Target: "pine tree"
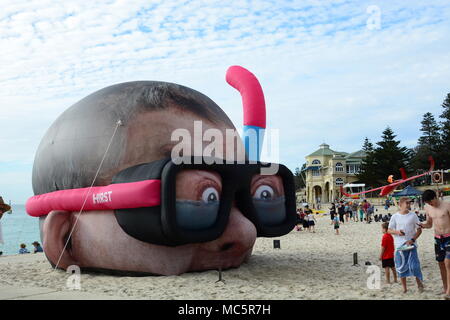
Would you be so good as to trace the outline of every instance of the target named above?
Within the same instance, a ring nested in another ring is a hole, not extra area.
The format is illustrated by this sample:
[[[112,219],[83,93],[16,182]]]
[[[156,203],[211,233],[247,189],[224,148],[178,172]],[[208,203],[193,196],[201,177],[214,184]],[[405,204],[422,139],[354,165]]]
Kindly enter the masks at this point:
[[[419,139],[419,146],[427,146],[431,149],[435,149],[439,144],[440,140],[439,131],[439,127],[433,115],[429,111],[423,115],[422,126],[421,130],[423,134]]]
[[[450,93],[448,93],[442,105],[443,109],[444,109],[440,117],[444,121],[441,121],[441,139],[439,157],[440,167],[446,169],[450,168]]]
[[[363,143],[363,148],[362,148],[366,153],[371,152],[373,152],[373,145],[367,137],[365,137],[364,144]]]
[[[440,152],[441,147],[440,130],[439,126],[436,121],[433,115],[429,111],[423,115],[422,126],[421,131],[423,132],[422,136],[418,140],[418,145],[414,148],[412,160],[412,166],[414,170],[420,169],[424,169],[428,168],[429,164],[428,157],[431,155],[435,160],[438,165],[441,165]]]
[[[374,186],[378,184],[378,179],[376,173],[376,169],[377,163],[375,162],[373,145],[367,137],[366,137],[363,144],[363,148],[362,148],[365,153],[365,157],[362,162],[360,171],[357,175],[357,179],[361,182],[366,184],[366,187]]]
[[[378,147],[374,151],[374,158],[377,165],[375,169],[376,176],[379,180],[380,184],[386,182],[386,178],[391,174],[398,178],[400,177],[399,169],[404,168],[408,172],[412,171],[410,166],[411,154],[411,150],[405,147],[400,147],[400,141],[395,140],[396,136],[390,127],[387,127],[382,134],[382,141],[377,142]]]
[[[304,170],[306,168],[306,164],[303,164],[302,169],[300,169],[297,166],[295,169],[294,176],[295,190],[297,191],[305,187],[305,181],[303,176],[302,175],[302,170]]]
[[[366,152],[366,156],[363,161],[361,169],[361,173],[357,175],[358,180],[366,184],[366,187],[377,187],[386,184],[387,177],[392,174],[397,178],[400,178],[400,168],[405,168],[406,172],[411,171],[410,165],[411,155],[411,150],[405,147],[400,147],[400,141],[395,140],[396,136],[390,127],[387,127],[382,134],[382,140],[377,143],[377,147],[373,148],[373,147],[366,137],[363,148]]]

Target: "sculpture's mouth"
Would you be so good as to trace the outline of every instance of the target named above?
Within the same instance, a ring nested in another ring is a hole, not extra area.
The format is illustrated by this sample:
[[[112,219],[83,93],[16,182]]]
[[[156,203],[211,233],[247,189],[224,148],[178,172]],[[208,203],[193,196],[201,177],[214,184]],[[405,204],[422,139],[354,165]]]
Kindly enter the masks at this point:
[[[218,269],[226,270],[226,269],[239,267],[242,264],[248,260],[252,252],[252,247],[248,248],[239,248],[239,245],[233,245],[233,246],[222,251],[215,252],[211,252],[208,250],[200,250],[193,258],[189,271],[200,271]]]

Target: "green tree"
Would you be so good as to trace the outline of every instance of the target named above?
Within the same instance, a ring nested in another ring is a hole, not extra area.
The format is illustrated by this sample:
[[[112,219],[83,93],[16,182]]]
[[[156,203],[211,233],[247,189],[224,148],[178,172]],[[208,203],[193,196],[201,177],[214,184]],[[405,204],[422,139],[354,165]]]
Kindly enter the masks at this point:
[[[414,148],[411,163],[413,169],[424,169],[428,168],[429,164],[428,157],[431,155],[435,160],[437,164],[441,164],[440,153],[442,143],[440,137],[440,128],[433,115],[429,111],[423,115],[422,126],[420,130],[422,131],[422,136],[418,140],[418,145]]]
[[[367,137],[366,136],[363,144],[363,148],[362,148],[366,153],[371,152],[373,152],[373,145]]]
[[[412,171],[410,166],[411,156],[411,150],[405,147],[400,146],[400,140],[395,140],[396,136],[391,128],[387,127],[382,134],[382,140],[376,144],[379,146],[374,149],[374,157],[376,164],[375,172],[380,184],[386,182],[386,178],[391,174],[395,177],[400,177],[399,169],[404,168],[408,172]]]
[[[442,105],[444,110],[440,116],[440,118],[444,120],[440,122],[441,126],[441,139],[439,156],[438,167],[446,169],[450,168],[450,93],[448,93]]]
[[[390,127],[387,127],[382,134],[382,140],[376,143],[377,147],[374,148],[368,139],[366,138],[362,149],[366,152],[366,156],[363,160],[360,174],[357,175],[358,180],[366,184],[367,187],[377,187],[387,183],[387,177],[392,174],[396,177],[400,179],[400,168],[405,168],[405,170],[410,172],[411,150],[405,147],[400,146],[400,141],[395,140],[396,136]]]
[[[306,163],[304,164],[303,164],[301,169],[300,170],[297,166],[295,169],[294,176],[295,190],[298,191],[306,186],[305,183],[305,178],[302,173],[303,171],[306,167]]]
[[[357,179],[361,182],[366,184],[366,187],[370,187],[374,186],[378,184],[378,178],[376,174],[376,167],[377,165],[376,160],[374,157],[374,150],[373,145],[367,137],[366,137],[364,141],[362,149],[365,153],[365,157],[362,162],[360,171],[357,175]]]
[[[423,132],[422,136],[418,140],[420,146],[428,146],[432,149],[436,149],[440,142],[439,130],[440,130],[439,126],[436,121],[433,115],[429,111],[423,115],[423,119],[421,123],[422,125],[421,131]]]

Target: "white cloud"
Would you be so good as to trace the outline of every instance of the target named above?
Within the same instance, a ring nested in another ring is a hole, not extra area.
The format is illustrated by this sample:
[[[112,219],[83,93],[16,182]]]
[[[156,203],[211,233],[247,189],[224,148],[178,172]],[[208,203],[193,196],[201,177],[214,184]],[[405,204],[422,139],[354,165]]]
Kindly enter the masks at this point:
[[[376,1],[381,11],[381,30],[369,30],[365,27],[368,16],[365,9],[373,3],[366,1],[146,1],[23,1],[3,0],[0,15],[0,47],[2,51],[0,62],[0,118],[2,125],[0,144],[9,151],[3,154],[0,165],[12,162],[28,164],[30,170],[36,148],[44,132],[63,110],[93,91],[115,83],[134,80],[158,80],[174,82],[189,86],[206,94],[218,103],[239,127],[242,120],[241,100],[238,93],[226,84],[224,78],[227,67],[236,64],[246,67],[260,79],[266,96],[269,127],[280,129],[282,159],[291,169],[302,164],[305,155],[313,151],[325,140],[335,150],[354,151],[360,147],[365,136],[376,142],[385,126],[390,125],[402,140],[409,143],[418,137],[421,115],[427,111],[437,114],[448,87],[450,68],[449,4],[445,0],[396,2]],[[15,198],[26,199],[32,181],[26,181],[22,192],[14,192]]]

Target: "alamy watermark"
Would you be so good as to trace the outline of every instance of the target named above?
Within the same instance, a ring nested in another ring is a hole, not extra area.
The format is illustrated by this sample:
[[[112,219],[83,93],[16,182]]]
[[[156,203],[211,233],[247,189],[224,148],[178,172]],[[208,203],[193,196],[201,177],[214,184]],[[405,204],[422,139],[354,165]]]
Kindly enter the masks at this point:
[[[171,155],[172,161],[176,164],[187,163],[188,158],[182,158],[183,155],[193,155],[198,163],[193,164],[200,164],[202,158],[205,163],[210,164],[214,163],[219,164],[236,162],[240,164],[246,163],[246,155],[249,157],[247,163],[256,163],[259,154],[261,159],[270,159],[273,161],[267,166],[261,168],[261,175],[273,175],[278,172],[279,154],[279,129],[258,130],[250,128],[244,132],[233,129],[226,129],[225,132],[215,128],[210,128],[203,131],[203,125],[202,121],[194,121],[194,129],[192,134],[188,129],[180,128],[173,131],[171,135],[171,141],[178,142],[171,150]],[[245,140],[245,145],[241,140],[241,135]],[[247,150],[244,148],[247,144]]]
[[[72,265],[67,268],[66,273],[69,273],[70,275],[67,280],[66,283],[66,288],[70,290],[81,290],[81,270],[79,266],[75,265]]]
[[[377,30],[381,29],[381,10],[378,6],[374,5],[370,5],[367,9],[366,12],[370,15],[366,22],[366,25],[369,30]]]
[[[368,289],[373,290],[377,290],[381,289],[381,268],[375,265],[371,265],[367,267],[366,273],[370,275],[368,276],[366,284]]]

